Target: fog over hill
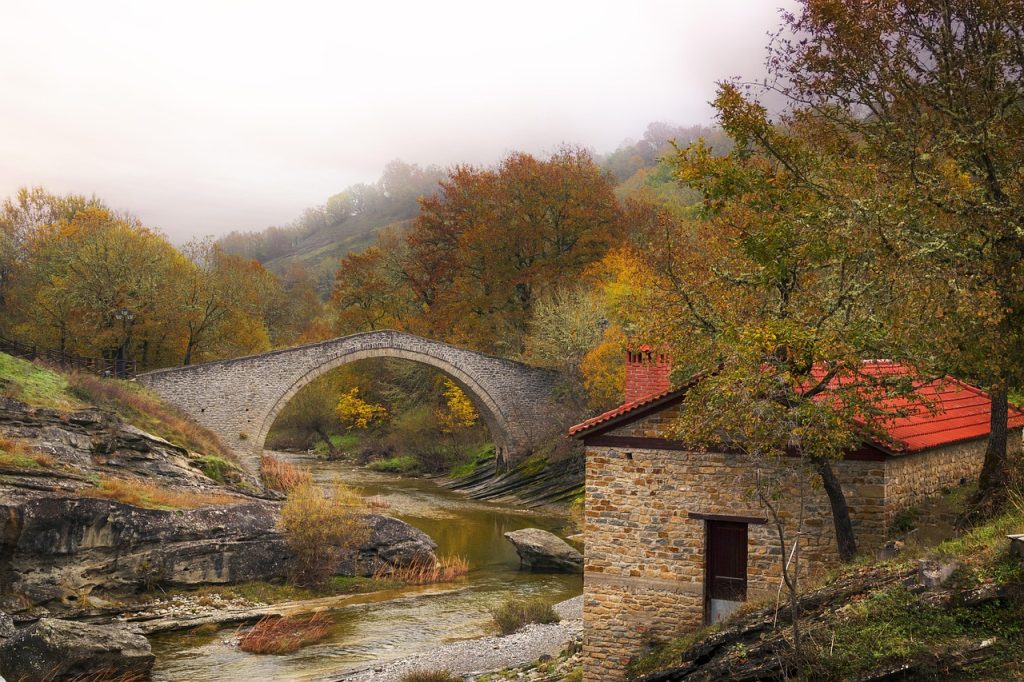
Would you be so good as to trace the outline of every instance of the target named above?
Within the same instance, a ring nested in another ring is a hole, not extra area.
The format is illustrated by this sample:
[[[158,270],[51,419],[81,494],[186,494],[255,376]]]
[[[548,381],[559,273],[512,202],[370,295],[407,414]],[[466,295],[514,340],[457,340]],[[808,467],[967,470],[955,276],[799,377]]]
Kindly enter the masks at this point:
[[[348,252],[360,251],[374,242],[379,232],[386,228],[401,230],[418,214],[418,197],[434,194],[447,171],[435,165],[424,167],[395,160],[387,164],[378,182],[355,184],[328,198],[325,203],[307,208],[299,217],[288,223],[259,230],[232,232],[219,240],[227,252],[258,260],[280,275],[296,261],[313,275],[322,294],[329,290],[338,259]],[[650,123],[640,138],[626,140],[610,153],[595,156],[595,160],[617,185],[620,198],[644,190],[655,192],[670,202],[691,203],[696,195],[681,190],[665,168],[659,166],[659,159],[673,152],[672,142],[683,146],[702,138],[719,150],[727,149],[729,142],[719,129],[701,125],[678,126],[662,122]]]

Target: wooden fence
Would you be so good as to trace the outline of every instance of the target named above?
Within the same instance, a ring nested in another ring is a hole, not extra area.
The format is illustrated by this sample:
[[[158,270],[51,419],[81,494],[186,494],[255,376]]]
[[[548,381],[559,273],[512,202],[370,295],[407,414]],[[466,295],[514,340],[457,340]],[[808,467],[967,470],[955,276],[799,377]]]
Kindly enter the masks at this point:
[[[20,343],[0,336],[0,351],[30,361],[41,360],[47,363],[58,366],[65,370],[73,370],[90,372],[101,376],[128,379],[134,377],[137,371],[137,364],[135,360],[87,357],[50,349],[40,349],[36,346]]]

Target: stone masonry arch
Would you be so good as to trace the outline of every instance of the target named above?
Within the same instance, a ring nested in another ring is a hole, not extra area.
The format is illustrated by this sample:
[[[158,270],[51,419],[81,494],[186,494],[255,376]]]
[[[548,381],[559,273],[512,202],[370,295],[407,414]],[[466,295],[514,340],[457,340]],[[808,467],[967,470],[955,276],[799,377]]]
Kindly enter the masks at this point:
[[[371,358],[399,358],[430,365],[445,373],[466,392],[487,424],[497,447],[499,463],[506,467],[530,451],[533,445],[559,428],[553,417],[553,391],[557,376],[552,372],[394,330],[363,333],[246,357],[154,371],[137,376],[137,380],[217,434],[254,472],[258,470],[258,461],[267,435],[278,413],[299,390],[319,376],[342,365]]]

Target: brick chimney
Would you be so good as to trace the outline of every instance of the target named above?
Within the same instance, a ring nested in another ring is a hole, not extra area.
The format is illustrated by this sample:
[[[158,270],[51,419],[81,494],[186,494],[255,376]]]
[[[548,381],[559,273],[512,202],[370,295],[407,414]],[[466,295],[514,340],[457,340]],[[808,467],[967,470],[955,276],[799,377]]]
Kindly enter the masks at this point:
[[[644,344],[632,349],[627,349],[626,364],[625,397],[625,403],[635,402],[651,395],[665,391],[671,388],[669,376],[671,371],[671,362],[665,352],[655,352],[649,344]]]

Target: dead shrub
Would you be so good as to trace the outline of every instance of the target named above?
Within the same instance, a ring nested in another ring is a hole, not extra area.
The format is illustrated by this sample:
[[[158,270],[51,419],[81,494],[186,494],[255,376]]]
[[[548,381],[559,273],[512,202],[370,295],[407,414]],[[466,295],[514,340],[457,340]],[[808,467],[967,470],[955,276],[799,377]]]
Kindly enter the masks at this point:
[[[84,489],[80,493],[83,497],[88,497],[112,500],[138,507],[153,509],[162,509],[197,508],[206,506],[236,504],[242,501],[241,498],[219,493],[199,493],[162,488],[143,481],[101,477],[97,487]]]
[[[374,574],[374,579],[396,579],[408,584],[420,585],[450,582],[467,575],[469,570],[469,564],[465,558],[457,556],[440,557],[436,562],[425,561],[399,567],[381,567]]]
[[[313,483],[311,472],[307,469],[299,467],[290,463],[268,455],[262,455],[260,462],[260,477],[266,487],[287,494],[299,486]]]
[[[294,584],[312,587],[321,587],[328,581],[343,554],[357,549],[368,539],[370,530],[365,521],[362,500],[355,490],[336,482],[329,496],[312,481],[293,486],[281,511],[280,526],[292,555],[290,578]]]
[[[240,637],[239,644],[240,649],[249,653],[266,654],[285,654],[294,652],[304,646],[321,640],[325,638],[332,623],[329,617],[319,611],[307,618],[267,616],[260,620]]]

